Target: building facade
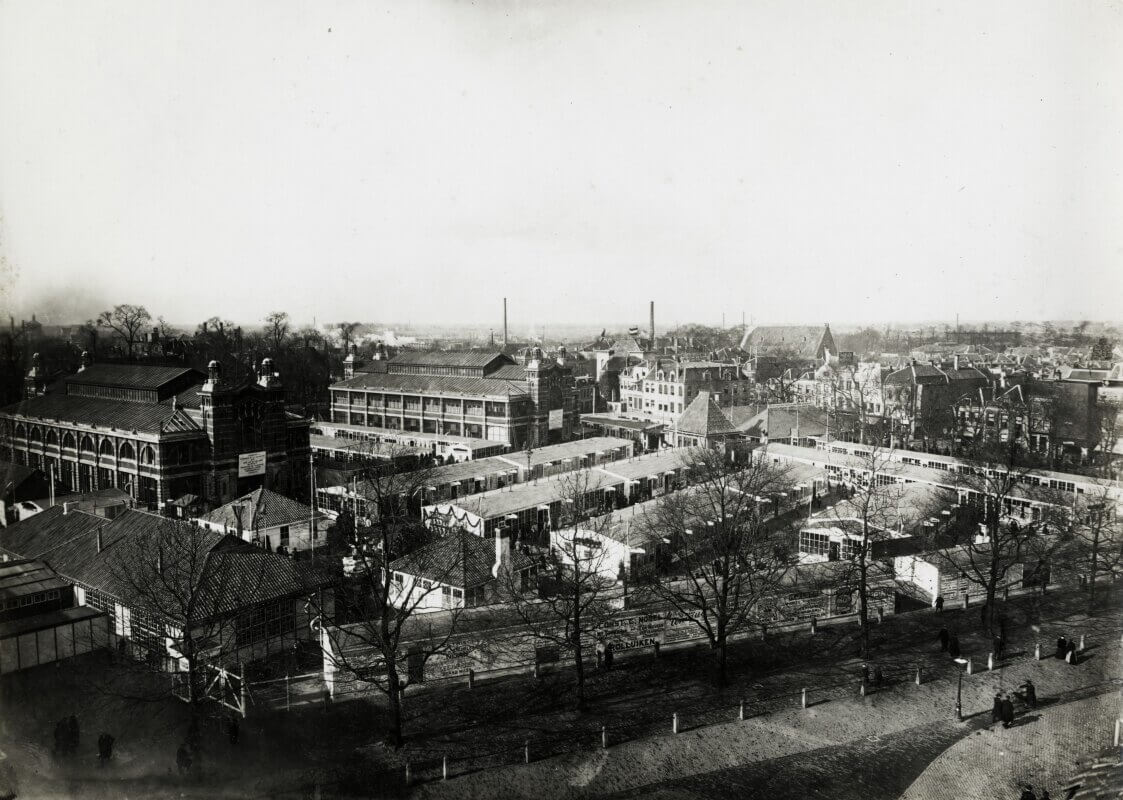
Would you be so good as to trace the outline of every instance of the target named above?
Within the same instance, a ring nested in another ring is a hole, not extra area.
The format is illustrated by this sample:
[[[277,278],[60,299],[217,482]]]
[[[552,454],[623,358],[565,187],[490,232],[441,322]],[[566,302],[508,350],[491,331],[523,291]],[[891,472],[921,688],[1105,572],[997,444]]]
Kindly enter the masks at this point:
[[[700,392],[705,391],[721,406],[736,405],[748,402],[751,390],[751,383],[736,363],[709,361],[680,361],[673,358],[656,358],[652,357],[632,366],[621,373],[619,384],[622,415],[651,422],[672,426]]]
[[[298,493],[309,483],[309,421],[285,411],[285,392],[270,359],[263,360],[258,381],[236,384],[223,380],[219,363],[211,361],[207,376],[191,368],[112,364],[89,364],[85,357],[78,372],[48,385],[39,375],[37,358],[27,379],[24,400],[0,409],[0,457],[51,474],[64,490],[87,492],[118,487],[144,508],[162,511],[169,503],[193,494],[209,505],[218,505],[261,486]]]
[[[522,354],[521,363],[501,352],[404,352],[386,362],[386,372],[360,373],[331,387],[333,423],[397,432],[411,432],[500,442],[514,450],[570,440],[577,430],[576,394],[572,370],[563,356],[549,361],[540,348],[529,348]]]

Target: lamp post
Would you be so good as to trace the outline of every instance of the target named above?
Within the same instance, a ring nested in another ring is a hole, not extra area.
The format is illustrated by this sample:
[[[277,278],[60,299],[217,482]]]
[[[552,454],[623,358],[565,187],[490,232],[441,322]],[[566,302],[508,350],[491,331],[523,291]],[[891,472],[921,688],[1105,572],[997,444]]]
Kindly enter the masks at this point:
[[[961,667],[958,673],[956,704],[955,708],[957,721],[961,722],[963,720],[962,709],[962,684],[963,672]]]

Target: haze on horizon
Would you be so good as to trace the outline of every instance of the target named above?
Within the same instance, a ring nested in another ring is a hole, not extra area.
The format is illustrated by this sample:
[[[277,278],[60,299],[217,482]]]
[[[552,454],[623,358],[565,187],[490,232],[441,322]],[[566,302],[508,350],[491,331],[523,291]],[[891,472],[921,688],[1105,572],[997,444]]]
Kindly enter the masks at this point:
[[[512,331],[550,323],[646,325],[648,300],[656,300],[659,322],[739,323],[742,310],[757,322],[1118,318],[1123,284],[1123,106],[1114,76],[1123,74],[1121,4],[1022,2],[924,4],[826,2],[563,2],[265,3],[155,5],[125,1],[0,3],[0,311],[79,322],[118,302],[140,303],[173,322],[191,323],[215,315],[249,324],[280,308],[299,321],[351,319],[501,326],[501,297],[510,297]]]

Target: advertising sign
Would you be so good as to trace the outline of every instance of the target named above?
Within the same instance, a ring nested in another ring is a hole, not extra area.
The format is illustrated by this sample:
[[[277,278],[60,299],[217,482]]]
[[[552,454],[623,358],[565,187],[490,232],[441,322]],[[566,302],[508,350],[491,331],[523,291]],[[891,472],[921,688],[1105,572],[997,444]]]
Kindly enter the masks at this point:
[[[253,452],[240,454],[238,458],[238,477],[240,478],[253,476],[264,475],[266,470],[266,451],[257,451]]]
[[[549,415],[548,426],[550,430],[560,429],[563,427],[564,411],[563,409],[549,410]]]

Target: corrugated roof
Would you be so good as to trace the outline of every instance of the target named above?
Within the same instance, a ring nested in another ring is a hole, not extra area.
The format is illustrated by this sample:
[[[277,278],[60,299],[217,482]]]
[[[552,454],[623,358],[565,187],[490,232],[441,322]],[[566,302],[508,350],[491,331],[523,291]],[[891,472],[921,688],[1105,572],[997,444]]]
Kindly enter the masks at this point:
[[[446,366],[467,367],[486,367],[497,359],[508,360],[500,351],[431,351],[427,352],[413,351],[403,351],[389,361],[391,369],[396,365]]]
[[[189,416],[181,412],[173,412],[170,401],[157,403],[125,402],[118,400],[49,393],[38,397],[27,399],[3,408],[4,413],[42,420],[94,425],[100,428],[113,428],[126,431],[161,432],[165,423],[170,423],[172,432],[204,432]]]
[[[110,364],[96,363],[75,374],[66,377],[65,382],[75,384],[98,385],[145,389],[158,389],[176,380],[189,375],[197,376],[200,380],[204,378],[203,374],[191,368],[126,364]]]
[[[409,374],[362,374],[332,385],[331,389],[349,389],[434,395],[439,394],[501,398],[526,396],[528,392],[525,382],[520,383],[506,380],[475,377],[414,375]]]

